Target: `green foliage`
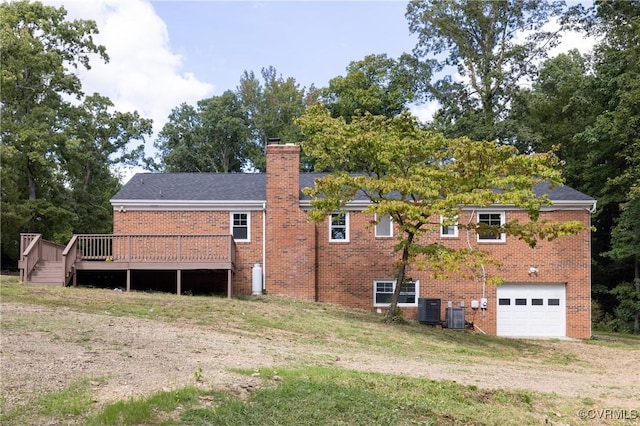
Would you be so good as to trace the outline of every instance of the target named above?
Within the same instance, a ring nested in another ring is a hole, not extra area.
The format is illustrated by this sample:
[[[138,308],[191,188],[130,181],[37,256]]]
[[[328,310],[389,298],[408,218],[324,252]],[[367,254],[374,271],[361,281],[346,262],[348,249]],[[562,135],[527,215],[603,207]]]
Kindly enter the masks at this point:
[[[411,57],[404,55],[398,59],[388,58],[386,54],[370,55],[359,61],[351,62],[347,68],[346,76],[339,76],[330,80],[328,87],[320,90],[322,103],[330,110],[333,117],[342,117],[348,122],[353,115],[368,113],[390,117],[397,115],[407,108],[407,104],[415,98],[415,79],[411,62]]]
[[[236,94],[226,90],[221,96],[216,96],[199,101],[196,108],[184,103],[173,110],[154,145],[157,149],[160,162],[156,167],[168,172],[238,172],[250,164],[251,147],[248,115]]]
[[[551,2],[508,0],[494,1],[462,0],[414,0],[409,3],[406,14],[410,31],[418,36],[418,42],[413,53],[423,60],[423,68],[431,70],[424,73],[422,92],[428,97],[438,101],[441,106],[434,124],[436,128],[451,137],[467,136],[474,140],[495,140],[508,141],[511,135],[504,128],[508,108],[523,79],[531,79],[535,74],[537,60],[545,57],[549,49],[558,43],[558,32],[544,31],[543,26],[562,13],[564,2],[556,1]],[[463,78],[456,81],[451,77],[452,69]],[[441,70],[449,75],[434,81],[434,76],[442,75]],[[524,34],[524,40],[517,40]]]
[[[598,199],[598,210],[592,219],[597,232],[592,235],[593,283],[594,295],[607,317],[616,321],[617,313],[626,312],[620,321],[627,323],[629,318],[628,307],[622,309],[623,300],[614,295],[616,286],[631,282],[640,276],[640,194],[640,61],[640,49],[637,42],[640,32],[640,6],[639,2],[596,1],[588,13],[575,15],[579,29],[600,38],[592,55],[582,57],[577,51],[571,51],[545,62],[531,90],[520,90],[513,103],[509,118],[514,144],[531,151],[546,150],[555,145],[559,147],[557,153],[563,162],[563,173],[570,185]],[[635,329],[640,334],[640,311],[638,311]]]
[[[188,387],[169,392],[163,391],[157,392],[147,397],[135,399],[131,398],[126,401],[121,401],[108,405],[99,413],[89,418],[85,424],[88,426],[93,425],[125,425],[156,424],[160,423],[165,415],[174,411],[180,406],[185,406],[189,407],[197,404],[197,397],[208,394],[193,387]]]
[[[16,407],[10,410],[3,410],[0,414],[0,422],[7,425],[12,424],[35,424],[32,419],[41,419],[37,424],[42,424],[49,421],[53,418],[58,419],[81,418],[87,414],[92,408],[92,397],[91,393],[90,380],[85,378],[71,382],[70,384],[59,390],[45,393],[34,399],[33,403],[28,407]]]
[[[118,164],[135,164],[141,159],[143,147],[128,148],[129,143],[151,133],[151,120],[142,119],[137,113],[112,112],[113,105],[110,100],[97,94],[85,98],[76,69],[90,69],[89,58],[108,60],[104,47],[95,44],[92,37],[99,32],[95,22],[82,20],[67,21],[65,9],[46,6],[39,2],[18,1],[0,3],[0,55],[1,81],[0,102],[1,140],[0,153],[2,188],[2,244],[3,262],[14,263],[18,257],[19,232],[41,232],[45,238],[65,243],[73,232],[105,232],[111,228],[111,208],[109,201],[119,184],[109,167]]]
[[[382,216],[390,215],[399,231],[397,250],[402,253],[397,278],[398,283],[404,281],[405,268],[411,263],[429,269],[439,276],[449,271],[460,271],[464,267],[475,269],[490,261],[486,254],[477,248],[455,249],[420,238],[429,232],[437,231],[441,225],[438,217],[459,217],[463,208],[474,208],[495,205],[512,205],[528,211],[530,221],[526,223],[510,222],[501,226],[486,227],[474,221],[457,224],[462,229],[505,234],[519,237],[533,247],[538,240],[551,240],[564,235],[572,235],[584,229],[581,223],[538,220],[540,207],[551,204],[548,197],[535,195],[534,186],[544,183],[557,186],[561,182],[558,159],[552,152],[524,155],[518,153],[515,147],[487,142],[475,142],[467,138],[449,139],[420,127],[415,118],[406,113],[391,118],[367,114],[356,116],[348,123],[341,117],[333,118],[327,109],[317,105],[310,108],[298,121],[307,139],[302,145],[305,152],[316,160],[316,168],[333,170],[328,176],[316,179],[314,188],[307,189],[306,194],[312,196],[310,218],[322,222],[328,214],[342,209],[360,193],[371,203],[364,211]],[[391,320],[396,304],[400,286],[396,287],[389,314]]]
[[[194,371],[194,378],[197,383],[202,382],[203,380],[203,371],[202,367],[200,367]]]
[[[251,132],[252,148],[249,154],[251,165],[258,170],[264,171],[265,165],[264,151],[269,138],[279,138],[286,143],[297,143],[301,138],[300,132],[293,121],[305,111],[305,88],[300,88],[293,77],[284,78],[277,74],[275,67],[271,66],[261,70],[262,83],[253,71],[249,72],[245,71],[241,77],[237,92],[239,98],[249,117],[249,127]]]
[[[481,390],[474,386],[464,386],[451,382],[444,382],[387,375],[358,372],[334,368],[307,367],[303,369],[291,369],[274,371],[264,370],[260,372],[266,386],[251,393],[246,402],[236,398],[223,399],[213,410],[186,410],[181,418],[194,423],[259,425],[268,424],[295,425],[300,424],[319,424],[368,425],[372,424],[399,425],[415,424],[428,425],[455,423],[466,424],[475,422],[479,419],[488,424],[521,424],[536,423],[535,414],[531,411],[532,403],[540,400],[538,395],[521,392]]]
[[[69,415],[78,415],[86,412],[91,408],[92,402],[89,380],[84,379],[79,381],[74,382],[59,392],[54,392],[46,394],[38,399],[35,406],[39,406],[42,414],[54,417],[63,417]]]

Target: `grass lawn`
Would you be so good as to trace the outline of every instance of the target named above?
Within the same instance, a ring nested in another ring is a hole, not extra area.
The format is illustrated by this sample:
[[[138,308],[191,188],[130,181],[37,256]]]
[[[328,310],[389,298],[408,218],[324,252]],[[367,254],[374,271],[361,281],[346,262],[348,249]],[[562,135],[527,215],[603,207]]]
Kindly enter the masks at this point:
[[[297,364],[291,361],[277,368],[234,369],[254,382],[255,386],[244,393],[202,385],[202,371],[193,371],[193,385],[170,390],[162,389],[141,397],[123,399],[114,403],[95,404],[91,383],[101,381],[102,377],[84,377],[66,384],[62,390],[34,395],[28,402],[7,411],[3,407],[0,419],[1,425],[43,424],[120,425],[297,425],[306,424],[329,425],[506,425],[551,424],[597,424],[581,420],[576,413],[591,403],[551,393],[542,393],[525,390],[485,389],[478,386],[399,375],[350,370],[336,366]],[[535,359],[540,365],[571,366],[580,361],[567,354],[545,351],[540,342],[501,338],[473,333],[434,329],[412,322],[404,324],[387,324],[376,314],[328,305],[277,297],[244,298],[230,299],[139,293],[123,293],[94,289],[25,286],[13,277],[1,277],[0,302],[53,308],[111,317],[140,318],[164,324],[188,322],[196,327],[215,329],[232,337],[248,337],[274,333],[309,348],[347,347],[354,352],[387,354],[391,363],[396,359],[417,359],[436,356],[448,362],[472,366],[477,363],[524,362]],[[594,341],[593,345],[628,346],[636,353],[638,340],[631,336],[620,339],[614,334]],[[27,330],[32,324],[15,320],[11,322],[2,321],[2,330]],[[614,421],[607,424],[634,424]],[[2,387],[12,385],[3,381]]]

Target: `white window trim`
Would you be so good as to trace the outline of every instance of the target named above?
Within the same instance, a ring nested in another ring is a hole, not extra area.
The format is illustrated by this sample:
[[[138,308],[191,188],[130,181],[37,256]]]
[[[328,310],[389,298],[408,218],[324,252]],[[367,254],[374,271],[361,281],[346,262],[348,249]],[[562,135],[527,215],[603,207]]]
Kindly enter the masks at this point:
[[[340,213],[338,212],[334,212],[329,215],[328,220],[329,242],[348,243],[350,238],[350,229],[349,212]],[[332,236],[333,235],[332,230],[332,215],[345,214],[345,239],[333,239]]]
[[[444,228],[443,222],[445,221],[445,217],[441,215],[440,218],[440,237],[445,238],[457,238],[459,237],[458,226],[458,218],[457,216],[453,217],[451,217],[456,219],[455,225],[446,225],[448,226],[452,226],[453,228],[453,234],[444,234],[443,231],[443,226]]]
[[[506,211],[491,210],[486,211],[477,211],[477,222],[480,223],[480,214],[500,214],[500,224],[503,225],[506,223]],[[484,239],[480,238],[480,234],[477,234],[477,243],[502,243],[506,242],[506,233],[501,233],[498,239]]]
[[[375,279],[373,283],[373,301],[374,307],[388,307],[391,303],[376,303],[376,296],[377,284],[384,282],[393,282],[393,291],[395,291],[397,281],[389,279]],[[418,300],[420,292],[419,290],[420,282],[419,280],[414,280],[415,286],[415,303],[398,303],[397,307],[413,307],[418,305]]]
[[[247,211],[231,211],[230,214],[230,232],[233,237],[234,223],[234,214],[245,214],[247,218],[247,239],[238,239],[234,238],[234,241],[239,242],[251,242],[251,213]]]
[[[379,226],[378,218],[378,214],[374,214],[374,219],[376,223],[374,227],[374,233],[375,237],[380,238],[392,238],[393,236],[393,227],[394,229],[393,222],[393,218],[388,214],[384,215],[389,217],[389,234],[387,235],[382,235],[378,234],[378,224]]]

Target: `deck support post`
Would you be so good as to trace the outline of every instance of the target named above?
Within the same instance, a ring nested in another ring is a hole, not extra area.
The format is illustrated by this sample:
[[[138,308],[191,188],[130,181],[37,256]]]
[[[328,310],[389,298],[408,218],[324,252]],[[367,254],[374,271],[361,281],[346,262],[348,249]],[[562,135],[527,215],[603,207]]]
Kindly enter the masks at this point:
[[[233,274],[231,269],[227,269],[228,275],[227,283],[228,281],[227,293],[227,297],[230,298],[232,297],[232,286]]]
[[[176,293],[177,295],[181,295],[181,271],[179,268],[176,272]]]
[[[126,274],[126,292],[130,292],[131,270],[129,269],[127,269]]]
[[[74,271],[72,277],[72,283],[73,287],[77,287],[77,273],[78,272]]]

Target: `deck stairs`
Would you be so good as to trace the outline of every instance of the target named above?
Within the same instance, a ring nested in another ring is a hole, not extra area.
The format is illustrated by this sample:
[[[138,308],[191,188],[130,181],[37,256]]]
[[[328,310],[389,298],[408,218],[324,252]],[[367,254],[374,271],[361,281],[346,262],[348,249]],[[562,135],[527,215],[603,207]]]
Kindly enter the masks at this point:
[[[61,286],[66,284],[62,282],[63,272],[63,265],[62,261],[41,260],[36,265],[30,275],[29,280],[30,283]]]

